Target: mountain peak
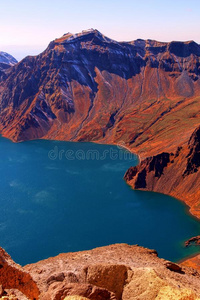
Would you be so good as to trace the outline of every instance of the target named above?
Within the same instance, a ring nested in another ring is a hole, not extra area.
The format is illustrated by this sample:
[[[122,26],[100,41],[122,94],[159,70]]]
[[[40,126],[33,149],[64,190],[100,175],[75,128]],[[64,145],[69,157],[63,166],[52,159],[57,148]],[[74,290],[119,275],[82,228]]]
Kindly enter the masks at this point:
[[[68,32],[66,33],[60,38],[55,39],[55,42],[58,43],[69,42],[77,40],[84,39],[88,38],[88,39],[96,37],[97,38],[102,41],[108,42],[112,42],[117,43],[117,42],[107,37],[99,31],[96,29],[91,28],[89,29],[83,30],[79,33],[75,33],[75,34]]]

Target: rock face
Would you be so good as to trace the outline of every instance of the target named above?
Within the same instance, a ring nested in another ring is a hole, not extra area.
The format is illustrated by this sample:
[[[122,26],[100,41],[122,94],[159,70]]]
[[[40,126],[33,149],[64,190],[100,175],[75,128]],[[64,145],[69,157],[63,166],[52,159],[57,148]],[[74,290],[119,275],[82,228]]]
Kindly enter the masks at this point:
[[[61,254],[55,257],[33,264],[23,267],[23,272],[29,275],[37,285],[40,292],[35,299],[47,300],[137,300],[163,300],[167,299],[176,300],[195,300],[200,299],[200,273],[192,269],[166,261],[157,257],[156,251],[147,249],[137,246],[131,246],[124,244],[118,244],[82,252]],[[26,287],[26,292],[30,289],[29,293],[33,292],[31,285],[27,282]],[[4,252],[4,256],[8,255]]]
[[[130,184],[133,188],[164,193],[185,201],[190,206],[190,210],[192,214],[200,218],[200,127],[197,127],[189,139],[188,144],[178,147],[175,152],[166,153],[162,153],[155,156],[149,157],[141,161],[140,165],[136,167],[131,167],[126,173],[124,177],[128,184]]]
[[[200,122],[199,102],[200,96],[200,46],[192,41],[183,43],[179,42],[163,43],[150,40],[138,40],[127,43],[114,41],[106,37],[96,30],[90,30],[74,35],[69,33],[51,42],[46,50],[38,56],[26,58],[10,69],[5,80],[1,85],[0,102],[0,131],[4,136],[16,141],[20,141],[38,138],[55,139],[79,141],[97,141],[105,143],[123,143],[144,156],[160,153],[158,151],[173,151],[182,142],[186,142],[194,129]],[[179,139],[174,138],[179,135]]]
[[[0,249],[0,284],[2,287],[2,296],[4,293],[4,289],[17,289],[20,291],[29,298],[29,299],[34,300],[38,299],[39,295],[39,290],[36,283],[35,282],[32,278],[30,274],[24,270],[23,269],[22,267],[14,263],[9,255],[1,248]]]

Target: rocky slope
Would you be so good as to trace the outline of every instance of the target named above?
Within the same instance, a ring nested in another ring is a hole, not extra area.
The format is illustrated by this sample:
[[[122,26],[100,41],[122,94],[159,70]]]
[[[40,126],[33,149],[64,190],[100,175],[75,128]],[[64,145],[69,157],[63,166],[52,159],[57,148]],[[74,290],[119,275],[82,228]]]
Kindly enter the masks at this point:
[[[9,54],[5,52],[0,51],[0,81],[5,79],[6,78],[5,74],[7,69],[11,67],[12,66],[14,66],[17,62],[17,61],[14,57]]]
[[[188,258],[188,259],[181,263],[181,265],[195,269],[199,271],[200,273],[200,254],[198,255],[197,255],[193,257]]]
[[[164,152],[147,158],[142,161],[139,166],[129,168],[124,177],[128,184],[129,184],[136,189],[152,191],[163,193],[173,196],[186,202],[190,208],[191,213],[200,219],[200,127],[198,127],[191,136],[187,144],[179,147],[173,152]]]
[[[10,69],[0,91],[0,133],[16,142],[17,141],[39,138],[81,141],[95,141],[107,143],[123,143],[144,157],[150,154],[155,154],[159,151],[173,151],[179,144],[187,141],[193,130],[200,122],[199,102],[200,96],[200,46],[192,41],[183,43],[179,42],[163,43],[150,40],[138,40],[127,43],[114,41],[106,37],[96,30],[90,30],[74,35],[69,33],[51,42],[46,50],[38,56],[26,58]]]
[[[2,249],[0,253],[1,265],[0,274],[1,284],[3,279],[2,294],[5,298],[6,294],[9,299],[37,299],[60,300],[64,299],[79,300],[87,299],[96,300],[154,300],[164,300],[168,299],[175,300],[195,300],[200,299],[200,273],[191,268],[189,268],[166,261],[157,257],[156,251],[147,249],[137,246],[131,246],[124,244],[118,244],[82,252],[61,254],[57,256],[22,268],[14,263],[6,253]],[[17,288],[25,295],[18,296]],[[6,272],[8,266],[10,271]],[[27,284],[27,277],[29,281]]]

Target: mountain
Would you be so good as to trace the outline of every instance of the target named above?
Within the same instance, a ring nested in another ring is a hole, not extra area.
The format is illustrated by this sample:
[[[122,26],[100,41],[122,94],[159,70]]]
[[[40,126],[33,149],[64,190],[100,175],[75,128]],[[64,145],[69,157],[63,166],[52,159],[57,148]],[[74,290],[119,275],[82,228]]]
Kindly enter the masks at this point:
[[[10,256],[0,247],[0,255],[1,264],[0,273],[0,279],[2,284],[0,297],[7,299],[56,300],[121,300],[163,300],[168,299],[175,300],[199,300],[200,294],[199,283],[200,285],[200,273],[193,269],[158,258],[155,250],[151,250],[137,246],[130,246],[126,244],[117,244],[82,252],[61,254],[57,256],[22,267],[13,262]]]
[[[172,160],[171,153],[175,154],[178,148],[183,148],[170,169],[168,177],[161,174],[159,181],[156,174],[150,171],[148,176],[154,176],[155,185],[146,184],[142,181],[143,186],[132,184],[134,188],[141,188],[168,193],[190,203],[196,200],[184,200],[196,196],[199,188],[197,181],[198,172],[178,176],[179,172],[183,172],[187,162],[188,141],[193,132],[200,124],[200,46],[193,41],[164,43],[151,40],[138,40],[130,42],[118,42],[106,37],[98,31],[92,29],[76,34],[68,33],[50,43],[46,50],[38,56],[28,56],[20,62],[7,70],[3,81],[0,86],[0,134],[16,142],[39,138],[72,141],[93,141],[103,143],[112,143],[126,146],[140,156],[141,161],[151,156],[150,160],[158,155],[165,153],[164,157],[158,157],[168,165],[161,166],[166,173]],[[181,182],[174,185],[171,181],[166,182],[166,178],[173,177]],[[138,168],[139,173],[148,160]],[[179,159],[182,166],[179,171],[178,164]],[[199,199],[194,206],[198,209]],[[185,185],[190,181],[189,187]]]
[[[15,65],[17,62],[17,60],[11,55],[5,52],[0,51],[0,63],[3,64],[11,66]]]
[[[144,156],[148,153],[154,154],[160,149],[175,149],[179,144],[179,140],[174,138],[174,134],[181,136],[181,140],[185,142],[199,123],[200,115],[198,107],[200,95],[200,46],[192,41],[183,43],[179,42],[163,43],[150,40],[138,40],[127,43],[114,41],[106,37],[96,30],[89,30],[75,35],[68,33],[62,37],[51,42],[46,50],[38,56],[25,58],[18,64],[9,69],[6,80],[2,83],[0,97],[0,131],[2,135],[15,141],[19,141],[40,138],[82,141],[97,141],[107,143],[123,143]]]
[[[17,62],[17,61],[14,57],[9,54],[5,52],[0,51],[0,79],[2,78],[6,78],[4,77],[5,71],[6,70],[12,66],[14,66]]]

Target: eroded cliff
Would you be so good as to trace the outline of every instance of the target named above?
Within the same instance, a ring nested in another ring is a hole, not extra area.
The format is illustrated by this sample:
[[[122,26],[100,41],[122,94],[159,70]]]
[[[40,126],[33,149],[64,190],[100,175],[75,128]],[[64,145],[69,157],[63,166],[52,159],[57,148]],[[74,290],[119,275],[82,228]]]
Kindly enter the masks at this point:
[[[190,208],[190,212],[197,217],[200,218],[200,127],[197,127],[191,136],[187,144],[178,147],[175,152],[167,153],[163,152],[154,156],[145,159],[136,167],[129,168],[124,177],[128,184],[129,184],[135,189],[159,192],[167,194],[182,200],[186,202]]]

